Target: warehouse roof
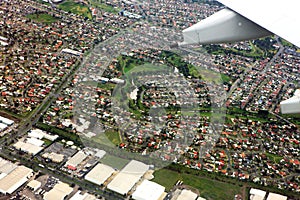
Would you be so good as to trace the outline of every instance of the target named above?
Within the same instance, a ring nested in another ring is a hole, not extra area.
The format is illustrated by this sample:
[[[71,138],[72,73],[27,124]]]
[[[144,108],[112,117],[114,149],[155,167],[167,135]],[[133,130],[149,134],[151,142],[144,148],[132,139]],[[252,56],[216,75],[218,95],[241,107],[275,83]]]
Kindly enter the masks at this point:
[[[287,196],[285,196],[278,194],[273,193],[269,193],[267,200],[287,200]]]
[[[265,198],[266,194],[266,193],[265,191],[253,188],[251,188],[250,191],[250,199],[255,200],[263,200]]]
[[[54,188],[44,194],[44,200],[64,200],[64,198],[70,194],[73,190],[74,189],[67,184],[62,182],[60,182],[54,186]]]
[[[82,194],[82,191],[77,191],[77,193],[69,199],[72,200],[97,200],[97,198],[93,195],[86,193]]]
[[[199,196],[197,194],[189,190],[184,189],[184,191],[183,189],[177,199],[178,200],[197,200],[195,199]]]
[[[76,167],[75,168],[85,159],[86,159],[87,155],[82,151],[78,151],[75,155],[70,158],[66,163],[66,166]]]
[[[1,131],[7,128],[9,126],[5,124],[0,122],[0,131]]]
[[[27,138],[26,144],[27,143],[32,144],[36,146],[41,147],[44,143],[44,141],[36,138]]]
[[[108,184],[107,188],[120,194],[125,195],[127,194],[140,179],[149,169],[149,166],[143,163],[138,161],[132,160],[122,169],[120,173],[118,173],[112,181]]]
[[[8,125],[12,125],[14,122],[14,121],[1,116],[0,117],[0,122],[1,122]]]
[[[23,141],[19,141],[13,145],[16,149],[19,149],[30,154],[35,155],[40,152],[43,148],[44,147],[40,147],[29,143],[21,142]]]
[[[0,192],[4,194],[10,194],[12,193],[21,186],[27,181],[29,176],[32,174],[33,170],[24,166],[19,166],[6,176],[4,178],[0,179]]]
[[[97,164],[85,177],[85,179],[89,181],[98,185],[102,185],[115,171],[112,167],[102,164]]]
[[[154,182],[148,181],[149,180],[144,180],[137,188],[135,192],[132,194],[132,198],[136,200],[159,200],[162,195],[163,195],[165,189],[166,188]]]
[[[11,162],[4,159],[0,157],[0,173],[6,174],[5,175],[5,176],[11,172],[16,168],[17,168],[17,165],[16,165]]]
[[[36,180],[34,180],[30,181],[27,185],[28,187],[33,189],[33,191],[35,191],[39,188],[41,187],[41,182],[40,182]]]

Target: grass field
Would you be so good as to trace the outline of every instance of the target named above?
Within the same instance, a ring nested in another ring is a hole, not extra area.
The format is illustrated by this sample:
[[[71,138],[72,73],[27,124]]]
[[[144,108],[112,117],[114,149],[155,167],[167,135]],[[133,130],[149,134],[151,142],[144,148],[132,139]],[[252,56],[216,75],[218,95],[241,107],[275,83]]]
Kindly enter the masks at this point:
[[[100,161],[102,163],[106,165],[110,166],[119,170],[120,170],[130,161],[122,158],[120,158],[116,156],[109,155],[105,155]]]
[[[72,13],[80,15],[84,17],[87,17],[88,19],[92,19],[92,14],[89,8],[85,5],[80,4],[69,0],[59,4],[59,6],[58,7],[63,10],[68,12],[72,12]]]
[[[113,13],[118,14],[116,13],[120,12],[120,9],[118,9],[104,3],[102,3],[96,0],[92,0],[88,1],[90,2],[92,6],[96,7],[104,11]]]
[[[58,21],[58,18],[56,18],[48,14],[44,13],[41,13],[37,14],[30,14],[26,16],[32,20],[39,22],[46,23],[52,23]]]
[[[110,141],[115,145],[119,145],[121,142],[120,136],[119,132],[112,130],[107,130],[105,133],[106,136],[109,140]]]
[[[277,163],[279,163],[282,158],[283,160],[283,157],[282,156],[274,155],[276,154],[266,153],[267,157]]]
[[[205,178],[198,177],[194,175],[186,174],[180,174],[176,172],[169,170],[165,169],[161,169],[156,171],[155,172],[153,181],[162,185],[165,186],[167,191],[169,191],[174,185],[178,180],[182,180],[184,185],[185,184],[191,186],[199,190],[200,194],[200,196],[205,198],[208,200],[230,200],[234,199],[234,195],[237,194],[242,194],[243,192],[241,187],[227,183],[225,183],[218,181],[212,180]]]
[[[105,133],[96,134],[98,135],[94,137],[93,136],[92,140],[97,143],[107,145],[105,146],[115,147],[115,146],[120,144],[121,140],[120,142],[120,137],[118,132],[114,131],[107,130]]]

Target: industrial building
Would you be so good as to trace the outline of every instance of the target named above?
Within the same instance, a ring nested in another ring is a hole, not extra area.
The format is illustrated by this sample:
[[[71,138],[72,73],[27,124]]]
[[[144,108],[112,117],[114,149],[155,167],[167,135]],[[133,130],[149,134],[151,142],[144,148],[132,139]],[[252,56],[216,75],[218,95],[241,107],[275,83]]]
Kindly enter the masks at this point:
[[[278,194],[273,193],[269,193],[267,200],[287,200],[288,199],[287,196],[285,196]]]
[[[10,126],[14,124],[14,121],[1,116],[0,117],[0,123],[6,124],[6,125]]]
[[[132,193],[132,198],[135,200],[157,200],[162,199],[162,197],[164,194],[165,187],[162,186],[154,182],[146,180],[144,180],[137,188],[133,194]]]
[[[134,186],[143,176],[149,169],[149,165],[147,165],[141,162],[134,160],[132,160],[121,170],[107,186],[108,189],[113,191],[122,195],[127,195],[128,193]]]
[[[43,147],[39,146],[40,143],[36,145],[29,142],[18,141],[18,142],[13,145],[17,150],[20,150],[29,154],[34,155],[38,154],[42,149],[43,151]]]
[[[31,180],[27,185],[27,187],[33,190],[33,191],[37,191],[41,186],[41,182],[40,182],[36,180]]]
[[[100,186],[104,184],[104,183],[115,171],[112,167],[102,164],[98,164],[85,176],[85,180],[89,181]]]
[[[264,200],[266,195],[266,192],[265,191],[253,188],[251,188],[250,191],[250,200]]]
[[[3,194],[11,194],[24,184],[32,176],[33,170],[24,166],[18,166],[8,174],[2,178],[0,180],[0,192]]]
[[[65,165],[68,169],[75,170],[76,170],[78,165],[87,158],[87,156],[83,151],[79,151],[67,161]]]
[[[176,200],[196,200],[198,196],[198,195],[190,190],[184,189],[183,189],[179,195]]]
[[[72,193],[73,190],[74,189],[67,184],[62,182],[60,182],[56,184],[50,191],[45,193],[44,196],[44,200],[64,200],[68,195]]]
[[[75,195],[70,198],[70,200],[97,200],[97,198],[95,196],[88,193],[86,193],[82,194],[82,191],[78,191]]]

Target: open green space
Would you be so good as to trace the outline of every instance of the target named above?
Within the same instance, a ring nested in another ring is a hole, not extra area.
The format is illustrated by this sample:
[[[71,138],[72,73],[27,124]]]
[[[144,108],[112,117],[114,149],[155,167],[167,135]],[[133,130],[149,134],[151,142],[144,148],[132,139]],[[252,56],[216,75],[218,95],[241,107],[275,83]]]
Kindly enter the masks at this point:
[[[58,18],[52,16],[52,15],[45,13],[34,13],[36,14],[31,14],[27,15],[28,18],[35,21],[43,23],[51,23],[55,22],[59,20]]]
[[[118,131],[114,130],[107,130],[105,133],[105,135],[109,141],[110,141],[115,145],[119,145],[121,142],[120,135]]]
[[[233,80],[227,75],[223,74],[221,74],[221,79],[222,77],[223,82],[228,83]]]
[[[232,48],[224,48],[220,46],[216,45],[204,45],[204,47],[209,54],[222,55],[227,54],[225,55],[230,54],[239,55],[251,58],[265,58],[268,54],[270,55],[275,53],[277,52],[273,50],[275,49],[271,49],[267,51],[262,50],[264,49],[259,48],[259,46],[254,44],[255,43],[250,42],[251,50],[243,50]],[[265,44],[266,42],[264,41],[260,41],[259,39],[259,42]]]
[[[194,188],[199,190],[200,194],[200,196],[205,198],[208,200],[230,200],[234,199],[234,195],[237,194],[242,194],[242,187],[228,183],[226,183],[218,181],[200,177],[195,175],[183,173],[180,173],[166,169],[160,169],[154,172],[154,177],[153,181],[162,185],[165,186],[167,191],[169,191],[174,185],[178,180],[182,180],[184,185],[185,184],[194,187]]]
[[[114,90],[114,89],[116,86],[116,84],[110,83],[99,83],[98,82],[97,87],[105,90]]]
[[[112,167],[116,169],[120,170],[130,161],[116,156],[106,154],[100,161],[100,162],[104,164]]]
[[[282,158],[283,160],[283,157],[282,156],[274,155],[276,154],[266,153],[267,157],[271,160],[277,163],[279,163]]]
[[[139,72],[151,72],[149,73],[154,72],[158,72],[158,74],[164,74],[161,72],[166,72],[170,71],[170,67],[169,67],[165,65],[160,65],[148,63],[146,63],[144,64],[139,66],[135,66],[135,67],[131,69],[130,73]],[[129,70],[125,71],[128,72],[129,72]]]
[[[98,134],[94,137],[91,138],[92,141],[99,144],[105,145],[111,147],[115,147],[116,143],[115,145],[112,140],[113,140],[115,140],[116,137],[112,136],[109,136],[113,139],[111,140],[112,139],[109,139],[106,133],[100,133]]]
[[[77,3],[73,1],[69,0],[58,5],[58,9],[59,8],[65,11],[80,15],[84,17],[87,17],[88,19],[92,19],[92,14],[88,6],[85,5],[81,3]]]
[[[112,6],[108,5],[104,3],[102,3],[102,1],[95,0],[91,0],[89,1],[92,6],[102,10],[106,12],[110,12],[116,14],[121,11],[119,10],[121,9],[115,8]]]

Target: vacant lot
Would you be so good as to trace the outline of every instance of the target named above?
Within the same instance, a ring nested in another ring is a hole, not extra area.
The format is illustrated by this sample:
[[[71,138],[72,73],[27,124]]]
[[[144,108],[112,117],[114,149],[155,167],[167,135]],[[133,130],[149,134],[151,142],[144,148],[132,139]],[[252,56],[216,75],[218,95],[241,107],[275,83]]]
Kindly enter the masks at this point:
[[[85,5],[71,1],[69,0],[70,1],[66,1],[60,4],[59,5],[58,7],[63,10],[68,11],[66,12],[71,12],[75,14],[82,15],[80,16],[86,17],[90,19],[92,19],[92,14],[89,8]]]
[[[58,21],[58,18],[56,18],[48,14],[44,13],[39,13],[35,14],[31,14],[27,15],[27,17],[35,21],[45,23],[52,23]]]
[[[156,171],[155,172],[153,181],[158,183],[166,187],[166,190],[169,191],[174,185],[178,180],[182,180],[184,185],[185,184],[191,186],[199,190],[200,194],[200,196],[205,198],[208,200],[230,200],[234,199],[234,195],[237,194],[242,194],[243,192],[241,187],[227,183],[222,182],[200,177],[194,175],[188,174],[182,174],[166,169],[161,169]]]

